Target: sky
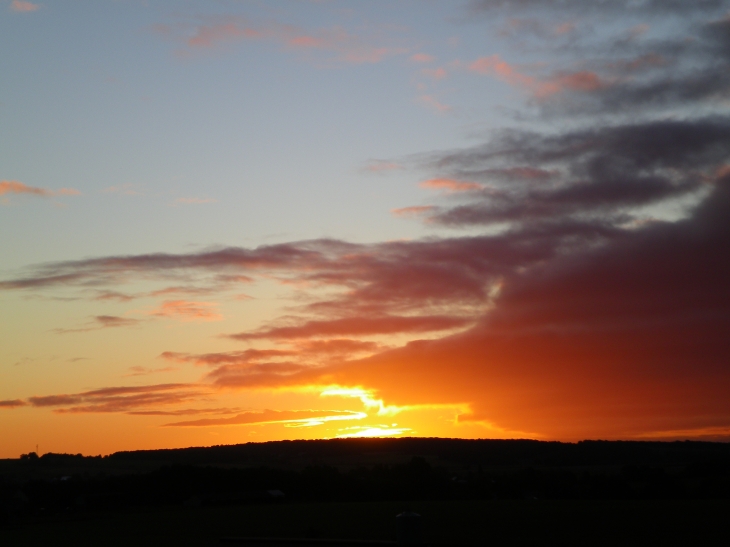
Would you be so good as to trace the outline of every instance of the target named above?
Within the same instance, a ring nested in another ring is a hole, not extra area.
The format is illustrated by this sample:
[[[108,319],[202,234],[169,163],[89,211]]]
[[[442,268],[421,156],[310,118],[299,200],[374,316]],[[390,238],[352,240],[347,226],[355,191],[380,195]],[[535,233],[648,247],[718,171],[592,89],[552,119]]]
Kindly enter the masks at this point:
[[[296,439],[383,436],[544,439],[730,440],[730,60],[730,0],[600,0],[326,1],[0,0],[0,458],[32,451],[101,454],[117,451]]]

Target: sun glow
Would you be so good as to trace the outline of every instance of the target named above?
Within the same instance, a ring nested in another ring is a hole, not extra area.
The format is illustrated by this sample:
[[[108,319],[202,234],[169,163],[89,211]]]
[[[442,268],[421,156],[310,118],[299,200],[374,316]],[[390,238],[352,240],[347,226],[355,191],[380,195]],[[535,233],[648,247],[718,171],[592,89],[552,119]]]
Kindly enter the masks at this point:
[[[410,408],[407,406],[385,405],[382,399],[376,399],[373,394],[373,390],[367,390],[359,387],[355,388],[341,387],[340,386],[328,388],[321,392],[320,396],[334,396],[354,398],[359,399],[367,409],[377,409],[377,416],[392,416]]]

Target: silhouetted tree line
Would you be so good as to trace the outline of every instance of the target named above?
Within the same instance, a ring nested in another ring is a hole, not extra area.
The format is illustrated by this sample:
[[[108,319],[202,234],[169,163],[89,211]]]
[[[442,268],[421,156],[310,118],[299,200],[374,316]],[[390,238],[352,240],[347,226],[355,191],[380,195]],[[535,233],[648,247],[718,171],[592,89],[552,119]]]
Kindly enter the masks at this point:
[[[163,465],[150,472],[109,475],[80,473],[39,480],[20,481],[12,476],[0,477],[0,497],[5,521],[23,513],[112,509],[135,506],[270,503],[286,501],[382,501],[518,499],[730,499],[730,445],[715,443],[634,443],[588,442],[575,445],[526,441],[455,441],[436,439],[401,439],[396,442],[379,440],[356,442],[273,443],[182,450],[118,453],[104,458],[61,454],[23,455],[19,466],[60,469],[87,464],[95,468],[112,461],[159,458]],[[347,451],[366,448],[404,451],[420,449],[438,464],[432,465],[425,457],[414,456],[407,463],[367,465],[345,470],[323,463],[311,463],[300,469],[277,468],[276,463],[293,458],[315,460],[356,455]],[[225,465],[244,463],[247,450],[259,458],[271,451],[272,464],[254,467],[229,467]]]

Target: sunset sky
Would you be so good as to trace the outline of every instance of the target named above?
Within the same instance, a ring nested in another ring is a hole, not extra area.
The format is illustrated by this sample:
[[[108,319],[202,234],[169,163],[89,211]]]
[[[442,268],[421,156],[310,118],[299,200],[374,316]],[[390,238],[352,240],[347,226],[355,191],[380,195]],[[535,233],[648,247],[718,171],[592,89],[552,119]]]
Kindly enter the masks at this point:
[[[359,436],[428,436],[473,438],[730,440],[730,0],[624,0],[322,1],[0,0],[0,458],[33,451],[102,454],[123,450],[227,444],[284,439]]]

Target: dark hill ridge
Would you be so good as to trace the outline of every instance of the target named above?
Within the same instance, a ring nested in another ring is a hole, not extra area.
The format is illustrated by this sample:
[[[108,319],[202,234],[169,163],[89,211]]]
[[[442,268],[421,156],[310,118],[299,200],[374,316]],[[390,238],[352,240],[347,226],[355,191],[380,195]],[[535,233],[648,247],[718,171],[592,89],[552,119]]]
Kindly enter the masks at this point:
[[[665,466],[730,463],[730,443],[685,441],[669,442],[625,441],[581,441],[577,443],[550,442],[531,440],[479,440],[432,438],[379,438],[375,439],[351,439],[280,441],[192,448],[117,452],[107,457],[112,461],[139,461],[199,465],[229,465],[264,464],[275,467],[285,466],[300,467],[313,464],[356,466],[392,461],[403,461],[417,455],[445,467],[466,465],[499,466],[602,466],[657,465]]]
[[[178,449],[120,452],[102,457],[62,454],[24,455],[18,460],[0,460],[0,492],[5,505],[22,504],[25,498],[31,506],[95,509],[133,506],[198,504],[209,505],[299,501],[304,502],[443,500],[544,499],[730,499],[730,444],[705,442],[584,441],[577,443],[545,442],[529,440],[475,440],[424,438],[287,441]],[[272,490],[282,491],[286,496],[270,495]]]

